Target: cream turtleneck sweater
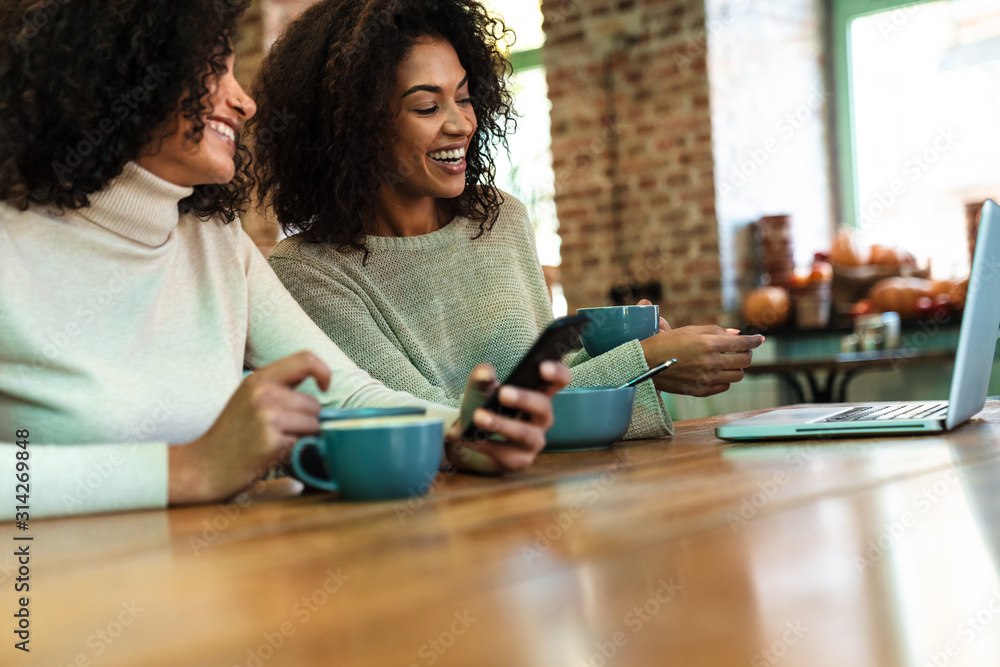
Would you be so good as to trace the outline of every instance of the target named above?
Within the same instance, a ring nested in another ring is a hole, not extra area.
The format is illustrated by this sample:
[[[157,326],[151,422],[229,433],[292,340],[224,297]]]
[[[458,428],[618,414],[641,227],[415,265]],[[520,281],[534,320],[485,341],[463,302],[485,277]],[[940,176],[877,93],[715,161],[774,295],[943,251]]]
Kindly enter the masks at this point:
[[[29,517],[167,505],[167,445],[192,441],[207,431],[241,381],[243,367],[257,368],[307,348],[322,358],[334,372],[330,390],[322,393],[310,379],[301,388],[331,406],[426,405],[430,415],[452,422],[458,411],[389,390],[360,369],[336,347],[291,298],[239,224],[178,215],[177,202],[191,194],[191,188],[175,186],[129,162],[121,176],[91,198],[91,206],[61,214],[38,207],[22,212],[0,202],[0,519],[15,517],[17,440],[26,438],[30,476]]]

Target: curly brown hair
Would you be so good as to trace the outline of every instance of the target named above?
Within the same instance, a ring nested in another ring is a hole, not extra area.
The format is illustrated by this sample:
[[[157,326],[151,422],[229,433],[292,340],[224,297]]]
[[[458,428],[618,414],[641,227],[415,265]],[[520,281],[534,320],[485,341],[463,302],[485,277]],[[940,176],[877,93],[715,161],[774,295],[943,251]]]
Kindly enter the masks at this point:
[[[265,59],[252,88],[259,112],[248,124],[254,146],[253,175],[262,204],[272,208],[286,233],[300,232],[307,241],[333,243],[343,252],[358,250],[368,254],[365,229],[374,222],[379,184],[394,175],[388,170],[390,144],[385,140],[393,126],[393,94],[398,66],[414,42],[425,36],[440,37],[451,43],[468,75],[470,95],[479,125],[466,150],[465,192],[450,202],[456,213],[479,223],[478,238],[496,222],[503,199],[495,186],[494,150],[501,145],[507,150],[507,135],[516,122],[506,78],[513,70],[499,48],[500,41],[513,37],[513,32],[475,0],[321,0],[289,26]]]
[[[153,141],[153,131],[180,115],[192,123],[184,138],[197,143],[202,138],[211,78],[225,74],[236,22],[251,0],[115,0],[83,2],[17,0],[0,10],[0,34],[6,37],[0,45],[0,200],[24,210],[32,203],[74,210],[89,205],[89,195],[101,190]],[[247,201],[248,188],[241,171],[249,161],[249,150],[241,143],[236,155],[237,178],[225,185],[203,184],[178,205],[181,213],[192,211],[204,219],[215,216],[231,222]]]

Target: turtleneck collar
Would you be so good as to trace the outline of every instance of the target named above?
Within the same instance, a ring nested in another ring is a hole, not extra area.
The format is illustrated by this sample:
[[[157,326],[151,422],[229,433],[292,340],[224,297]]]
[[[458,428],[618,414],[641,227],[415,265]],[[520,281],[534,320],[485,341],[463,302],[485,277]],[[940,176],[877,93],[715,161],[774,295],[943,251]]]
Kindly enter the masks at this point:
[[[162,246],[179,222],[178,202],[192,194],[194,188],[175,185],[158,177],[132,162],[127,162],[121,175],[111,181],[106,187],[90,196],[90,205],[67,213],[81,218],[126,238],[151,247]]]

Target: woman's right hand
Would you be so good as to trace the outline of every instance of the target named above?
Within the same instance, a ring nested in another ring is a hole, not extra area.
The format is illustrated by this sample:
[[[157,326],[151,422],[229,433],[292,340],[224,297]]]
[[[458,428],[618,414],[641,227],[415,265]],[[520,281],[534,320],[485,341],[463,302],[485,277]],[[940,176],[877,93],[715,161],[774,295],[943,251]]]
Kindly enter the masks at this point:
[[[203,503],[228,498],[257,481],[262,473],[285,458],[299,438],[318,432],[320,403],[313,397],[294,390],[297,386],[309,377],[314,378],[321,389],[326,391],[331,377],[329,369],[318,357],[308,352],[300,352],[263,367],[244,379],[215,422],[204,435],[188,444],[168,447],[169,465],[169,504]]]
[[[738,335],[734,331],[712,325],[702,326],[690,326],[664,331],[641,341],[647,364],[651,368],[671,358],[677,358],[677,363],[666,372],[660,374],[652,380],[659,391],[703,397],[727,391],[731,384],[743,379],[743,369],[750,365],[752,358],[752,351],[763,343],[765,337],[758,335]]]
[[[544,361],[538,369],[544,384],[535,390],[509,386],[499,387],[493,367],[484,363],[475,367],[468,378],[462,407],[474,409],[471,421],[477,426],[499,436],[499,440],[488,439],[480,440],[463,438],[462,420],[455,422],[445,435],[446,458],[459,469],[484,474],[495,474],[527,468],[545,446],[545,433],[553,423],[551,397],[568,385],[572,377],[571,371],[560,362]],[[521,413],[525,419],[517,417],[505,417],[478,407],[498,386],[501,405]]]

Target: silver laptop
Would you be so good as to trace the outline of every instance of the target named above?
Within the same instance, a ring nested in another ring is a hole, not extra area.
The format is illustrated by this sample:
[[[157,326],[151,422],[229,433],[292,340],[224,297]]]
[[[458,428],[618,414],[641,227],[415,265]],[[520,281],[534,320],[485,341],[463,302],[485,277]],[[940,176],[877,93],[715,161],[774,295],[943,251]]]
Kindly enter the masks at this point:
[[[819,404],[807,407],[777,409],[757,416],[732,422],[716,428],[716,437],[733,440],[752,440],[806,437],[820,435],[891,435],[947,431],[958,426],[980,411],[985,405],[996,343],[1000,329],[1000,206],[988,200],[983,207],[948,401],[829,405]]]

